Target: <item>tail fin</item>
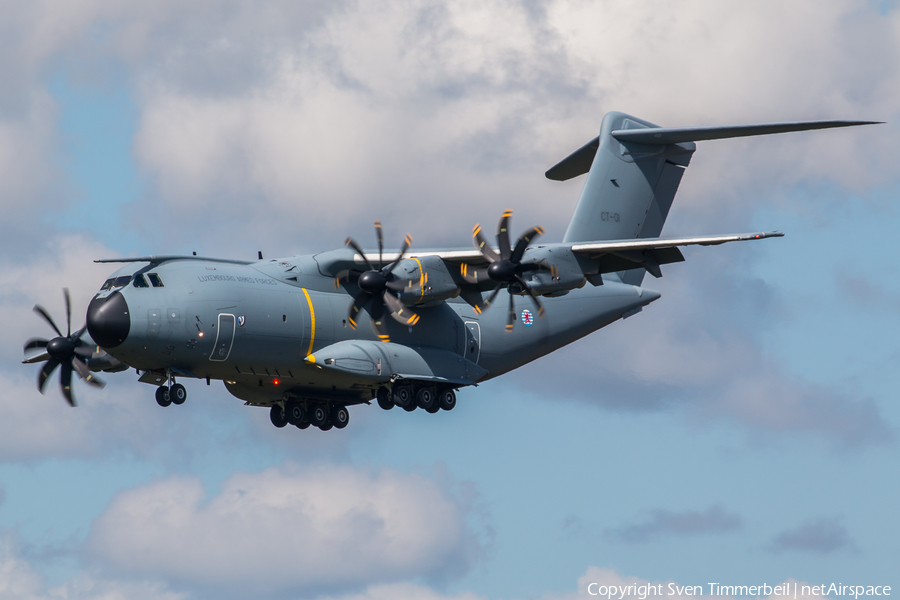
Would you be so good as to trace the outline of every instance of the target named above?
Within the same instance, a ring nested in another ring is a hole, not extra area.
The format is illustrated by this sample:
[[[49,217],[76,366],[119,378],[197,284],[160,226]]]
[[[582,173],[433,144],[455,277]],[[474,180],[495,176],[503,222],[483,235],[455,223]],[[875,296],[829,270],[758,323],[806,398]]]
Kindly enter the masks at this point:
[[[711,127],[664,128],[621,112],[610,112],[604,116],[599,135],[546,172],[547,178],[561,181],[589,173],[564,238],[563,243],[659,237],[685,169],[689,164],[697,141],[859,125],[876,123],[865,121],[822,121]],[[640,284],[645,269],[619,274],[627,283]]]

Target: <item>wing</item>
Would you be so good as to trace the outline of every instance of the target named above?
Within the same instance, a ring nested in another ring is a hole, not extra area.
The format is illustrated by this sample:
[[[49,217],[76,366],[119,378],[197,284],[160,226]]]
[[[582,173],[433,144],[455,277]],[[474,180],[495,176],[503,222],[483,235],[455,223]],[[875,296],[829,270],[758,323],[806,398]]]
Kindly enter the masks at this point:
[[[730,242],[756,240],[784,236],[782,232],[767,232],[674,238],[656,238],[603,241],[571,244],[570,248],[573,253],[597,264],[597,274],[608,273],[642,267],[655,277],[661,277],[660,265],[683,261],[684,257],[679,249],[680,246],[700,245],[704,246],[717,245]]]

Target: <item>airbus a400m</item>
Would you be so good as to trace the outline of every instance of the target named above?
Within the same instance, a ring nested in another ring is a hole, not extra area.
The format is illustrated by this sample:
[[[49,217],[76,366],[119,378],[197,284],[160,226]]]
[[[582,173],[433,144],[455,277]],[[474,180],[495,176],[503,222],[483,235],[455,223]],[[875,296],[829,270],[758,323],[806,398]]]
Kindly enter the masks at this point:
[[[37,379],[40,391],[58,367],[63,396],[73,407],[72,373],[93,385],[103,385],[94,373],[136,370],[140,381],[156,386],[156,401],[162,406],[184,403],[187,393],[180,380],[223,380],[227,390],[250,406],[267,407],[274,426],[344,428],[349,422],[348,407],[375,401],[382,409],[425,410],[432,413],[455,408],[457,391],[511,371],[619,319],[634,315],[661,296],[641,286],[645,272],[660,278],[662,265],[685,260],[678,247],[760,239],[783,235],[776,232],[663,239],[659,237],[696,141],[868,124],[860,121],[824,121],[718,127],[664,128],[615,111],[603,117],[600,134],[545,173],[549,179],[564,180],[588,173],[572,219],[560,243],[538,243],[541,227],[530,228],[513,241],[509,233],[511,210],[501,215],[494,244],[478,225],[473,230],[474,249],[411,251],[409,235],[398,251],[385,251],[381,225],[376,221],[377,249],[366,251],[350,238],[344,248],[311,255],[252,261],[168,255],[98,260],[124,265],[107,279],[88,307],[85,327],[72,333],[68,291],[66,295],[67,329],[65,336],[42,307],[35,307],[58,335],[52,339],[32,339],[25,344],[26,363],[44,362]]]

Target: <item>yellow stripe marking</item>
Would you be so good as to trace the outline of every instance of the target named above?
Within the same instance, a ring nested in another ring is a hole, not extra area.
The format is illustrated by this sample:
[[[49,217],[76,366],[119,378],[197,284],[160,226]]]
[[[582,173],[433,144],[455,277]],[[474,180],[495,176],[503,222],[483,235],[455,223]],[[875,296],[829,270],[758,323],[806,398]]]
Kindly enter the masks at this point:
[[[418,264],[420,272],[420,282],[419,284],[421,292],[421,297],[424,298],[425,291],[424,288],[424,284],[427,278],[424,272],[424,269],[419,259],[415,257],[410,257]]]
[[[315,334],[315,316],[313,304],[310,296],[306,288],[301,288],[307,300],[310,311],[311,328],[310,335],[310,340],[309,347],[307,355],[312,356]]]

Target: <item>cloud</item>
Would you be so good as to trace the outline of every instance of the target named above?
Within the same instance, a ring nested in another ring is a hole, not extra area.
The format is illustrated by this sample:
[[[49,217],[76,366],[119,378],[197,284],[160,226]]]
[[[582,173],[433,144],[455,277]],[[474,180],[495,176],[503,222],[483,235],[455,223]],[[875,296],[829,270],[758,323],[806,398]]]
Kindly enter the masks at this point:
[[[256,473],[236,473],[223,483],[211,499],[197,478],[169,478],[120,493],[91,527],[87,545],[91,554],[112,571],[133,576],[158,576],[187,584],[270,592],[290,589],[321,590],[353,589],[366,583],[393,582],[416,577],[441,578],[464,573],[479,551],[479,545],[465,523],[466,511],[450,494],[428,478],[385,470],[373,475],[352,468],[333,467],[303,470],[269,469]]]
[[[59,585],[49,585],[34,567],[23,555],[19,546],[9,535],[0,537],[0,597],[21,600],[48,600],[64,598],[68,600],[184,600],[185,594],[168,591],[164,585],[148,581],[128,581],[104,579],[83,571],[77,574]]]
[[[656,509],[650,512],[649,517],[639,522],[608,530],[607,534],[620,540],[633,543],[644,543],[661,536],[674,536],[679,537],[730,532],[739,529],[742,525],[742,520],[738,514],[726,512],[721,506],[713,506],[703,511],[687,511],[679,512],[662,509]]]
[[[712,9],[698,0],[665,7],[556,1],[537,7],[510,0],[440,3],[413,0],[389,5],[272,2],[261,8],[245,0],[182,4],[170,1],[145,5],[83,0],[61,8],[51,4],[10,16],[25,33],[8,54],[24,53],[33,72],[60,63],[86,83],[102,78],[103,64],[123,64],[140,114],[133,156],[149,181],[146,194],[132,209],[183,217],[166,229],[142,222],[128,224],[163,246],[179,245],[188,233],[194,242],[247,255],[255,240],[267,240],[279,252],[306,251],[339,244],[345,234],[360,235],[376,217],[431,244],[467,244],[470,225],[495,219],[511,198],[528,221],[541,221],[551,235],[562,236],[569,213],[546,207],[573,205],[580,182],[559,185],[543,180],[543,171],[594,135],[604,111],[620,108],[672,126],[773,119],[890,116],[898,113],[898,64],[880,58],[897,54],[898,15],[860,10],[850,1],[783,8],[775,2],[750,5],[736,10]],[[884,180],[890,171],[891,130],[814,133],[700,147],[705,175],[689,173],[691,194],[679,201],[693,223],[722,218],[721,202],[742,190],[764,197],[797,182],[823,179],[856,189]],[[745,205],[732,215],[745,222],[757,205]],[[435,224],[435,207],[453,206]],[[634,43],[632,31],[642,31],[642,43]],[[220,222],[218,229],[204,227],[212,218]],[[40,88],[33,75],[27,88]]]
[[[795,528],[786,530],[777,535],[770,544],[770,550],[774,552],[795,551],[814,553],[826,555],[839,550],[854,550],[855,546],[848,531],[839,518],[831,517],[825,517],[806,521]]]
[[[664,279],[645,281],[645,285],[662,293],[662,298],[637,315],[614,324],[580,341],[565,351],[541,359],[541,369],[522,369],[518,375],[526,385],[551,398],[559,398],[558,381],[567,380],[567,397],[618,411],[677,411],[698,422],[728,421],[740,424],[748,432],[787,434],[798,432],[824,437],[845,448],[888,441],[895,435],[873,400],[826,388],[799,374],[791,373],[765,353],[766,332],[787,320],[787,310],[764,280],[747,280],[744,273],[754,254],[754,243],[696,251],[685,262],[668,267]],[[539,376],[548,369],[558,375],[552,379]]]

